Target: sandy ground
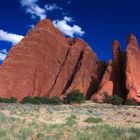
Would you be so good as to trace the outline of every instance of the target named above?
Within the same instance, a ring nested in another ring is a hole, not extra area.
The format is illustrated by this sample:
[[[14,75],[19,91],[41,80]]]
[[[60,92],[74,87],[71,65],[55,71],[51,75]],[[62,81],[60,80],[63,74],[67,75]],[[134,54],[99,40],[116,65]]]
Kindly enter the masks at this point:
[[[22,119],[26,119],[26,121],[31,121],[42,122],[50,124],[59,124],[64,123],[66,122],[66,118],[73,115],[77,117],[78,123],[78,127],[82,127],[91,124],[85,122],[85,119],[89,117],[100,118],[103,120],[100,124],[108,124],[112,126],[125,127],[133,127],[140,128],[140,106],[115,106],[107,104],[98,104],[90,102],[87,102],[80,105],[76,104],[72,105],[54,105],[56,106],[48,105],[39,105],[23,104],[25,105],[19,104],[7,104],[1,103],[0,106],[0,113],[2,113],[8,116]]]

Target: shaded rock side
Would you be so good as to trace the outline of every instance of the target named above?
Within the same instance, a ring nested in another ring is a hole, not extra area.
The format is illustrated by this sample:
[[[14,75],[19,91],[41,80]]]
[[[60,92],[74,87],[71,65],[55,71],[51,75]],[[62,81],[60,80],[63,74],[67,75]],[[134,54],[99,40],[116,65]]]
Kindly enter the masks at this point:
[[[127,99],[131,99],[137,101],[135,102],[140,102],[140,52],[136,37],[132,34],[131,33],[128,37],[127,47],[126,52],[126,88],[128,93],[127,98]]]
[[[122,61],[123,63],[121,48],[119,42],[115,40],[116,41],[113,41],[112,58],[109,63],[106,70],[101,83],[98,90],[97,91],[92,97],[91,100],[95,101],[96,102],[102,102],[104,101],[106,96],[114,96],[112,95],[116,94],[120,96],[122,95],[122,88],[121,84],[122,86],[121,80],[122,82]]]
[[[106,95],[111,96],[113,95],[113,88],[112,73],[112,61],[111,59],[103,76],[103,77],[102,81],[99,87],[99,88],[95,94],[93,94],[93,97],[92,95],[91,100],[93,100],[95,102],[103,102],[105,99]]]
[[[98,66],[98,60],[96,55],[91,49],[89,45],[79,38],[75,39],[65,38],[63,34],[56,28],[54,26],[50,20],[46,19],[41,21],[27,34],[23,40],[11,49],[6,59],[3,63],[0,68],[0,97],[8,98],[9,97],[15,97],[19,100],[26,96],[46,96],[50,97],[55,96],[60,96],[75,89],[78,89],[86,95],[89,94],[89,90],[92,86],[92,89],[97,88],[97,83],[99,83],[99,80],[97,72]]]

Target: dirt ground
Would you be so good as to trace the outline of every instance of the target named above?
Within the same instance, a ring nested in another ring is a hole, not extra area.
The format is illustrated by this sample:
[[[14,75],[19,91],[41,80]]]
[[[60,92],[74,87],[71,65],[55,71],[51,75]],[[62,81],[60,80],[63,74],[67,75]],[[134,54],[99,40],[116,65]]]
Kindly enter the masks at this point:
[[[107,104],[98,104],[90,102],[87,102],[80,105],[79,104],[67,105],[57,105],[51,106],[53,105],[39,105],[23,104],[25,105],[19,104],[9,104],[1,103],[0,106],[0,113],[3,113],[4,115],[16,118],[25,119],[25,120],[31,122],[29,121],[43,122],[49,124],[62,124],[66,122],[66,118],[67,118],[73,115],[77,117],[78,123],[78,127],[82,127],[90,124],[85,122],[86,118],[91,117],[97,118],[101,118],[102,122],[99,123],[102,124],[108,124],[112,126],[125,127],[133,127],[140,128],[140,106],[115,106]]]

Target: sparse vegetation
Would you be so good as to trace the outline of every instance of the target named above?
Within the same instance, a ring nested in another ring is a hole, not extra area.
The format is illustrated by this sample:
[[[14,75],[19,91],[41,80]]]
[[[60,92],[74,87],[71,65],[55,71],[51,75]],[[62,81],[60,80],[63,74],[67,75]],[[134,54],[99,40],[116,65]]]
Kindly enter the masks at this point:
[[[100,118],[88,117],[85,121],[85,122],[90,123],[98,123],[102,122],[102,118]]]
[[[55,105],[62,104],[62,101],[59,97],[55,96],[53,97],[49,100],[49,104]]]
[[[28,97],[24,97],[21,102],[23,104],[27,103],[31,103],[31,99],[32,101],[31,97],[27,96]]]
[[[66,125],[71,126],[72,126],[76,124],[76,119],[78,118],[74,115],[72,115],[66,118]]]
[[[140,129],[136,128],[124,128],[114,127],[107,125],[94,125],[90,126],[80,127],[80,129],[77,128],[76,117],[77,116],[70,116],[67,120],[65,124],[51,124],[43,123],[35,121],[34,120],[30,122],[23,119],[13,118],[14,117],[9,117],[1,113],[0,114],[0,139],[3,140],[7,140],[11,139],[18,140],[26,140],[30,139],[41,140],[56,140],[60,139],[71,140],[136,140],[140,139]]]
[[[0,98],[0,102],[3,103],[16,103],[17,101],[17,99],[13,97],[9,98]]]
[[[138,105],[136,102],[136,101],[129,99],[125,101],[125,105],[133,106]]]
[[[22,101],[20,102],[23,104],[28,103],[37,105],[44,104],[48,104],[57,105],[62,103],[62,100],[58,97],[55,96],[49,99],[48,97],[32,97],[34,98],[28,97],[24,97]]]
[[[37,105],[43,104],[43,98],[41,97],[34,97],[30,99],[30,103]]]
[[[50,104],[50,101],[48,97],[42,97],[42,104]]]
[[[91,102],[87,102],[80,105],[71,104],[73,105],[63,105],[59,106],[51,105],[45,106],[47,105],[43,105],[23,104],[6,104],[4,103],[0,104],[0,140],[28,140],[32,139],[37,140],[78,140],[131,140],[136,140],[140,139],[140,120],[139,116],[140,112],[139,107],[135,106],[121,106],[121,110],[119,106],[114,106],[110,104],[94,104]],[[131,128],[131,126],[135,127],[137,128]]]
[[[83,93],[82,94],[79,90],[75,90],[71,92],[65,95],[67,96],[64,98],[64,103],[69,103],[67,104],[74,103],[83,103],[86,99],[86,98]]]
[[[106,93],[105,101],[103,102],[108,103],[114,105],[122,105],[123,103],[123,99],[117,95],[111,96],[107,96],[107,95]]]

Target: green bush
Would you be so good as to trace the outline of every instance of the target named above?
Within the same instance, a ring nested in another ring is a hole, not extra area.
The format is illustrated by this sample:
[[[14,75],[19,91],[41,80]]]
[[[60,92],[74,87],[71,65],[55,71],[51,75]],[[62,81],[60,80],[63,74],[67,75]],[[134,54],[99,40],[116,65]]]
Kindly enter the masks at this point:
[[[103,102],[108,103],[114,105],[121,105],[123,103],[123,99],[117,95],[113,95],[115,96],[107,96],[105,97],[105,101]]]
[[[32,98],[28,96],[26,97],[24,97],[21,102],[23,104],[27,103],[31,103]]]
[[[75,125],[76,123],[77,125],[77,120],[76,122],[77,118],[75,115],[72,115],[66,118],[66,125],[71,126]]]
[[[54,105],[63,103],[62,102],[62,100],[58,97],[55,96],[50,99],[47,97],[32,97],[34,98],[28,97],[24,97],[22,101],[21,102],[22,104],[29,103],[37,105],[44,104],[53,104]]]
[[[31,103],[37,105],[43,104],[43,98],[41,97],[33,97],[30,102]]]
[[[129,99],[125,101],[125,105],[134,106],[138,104],[133,100]]]
[[[48,97],[42,97],[42,104],[50,104],[50,101]]]
[[[83,93],[82,94],[79,90],[75,90],[71,92],[65,95],[67,96],[64,98],[64,103],[69,103],[67,104],[72,103],[81,103],[85,101],[86,99],[86,98]]]
[[[0,97],[0,102],[3,103],[5,102],[5,99]]]
[[[59,97],[55,96],[53,97],[49,100],[49,104],[55,105],[62,104],[62,101]]]
[[[7,99],[7,103],[16,103],[17,101],[17,99],[13,97]]]
[[[17,99],[13,97],[9,98],[0,98],[0,102],[3,103],[16,103],[17,101]]]

